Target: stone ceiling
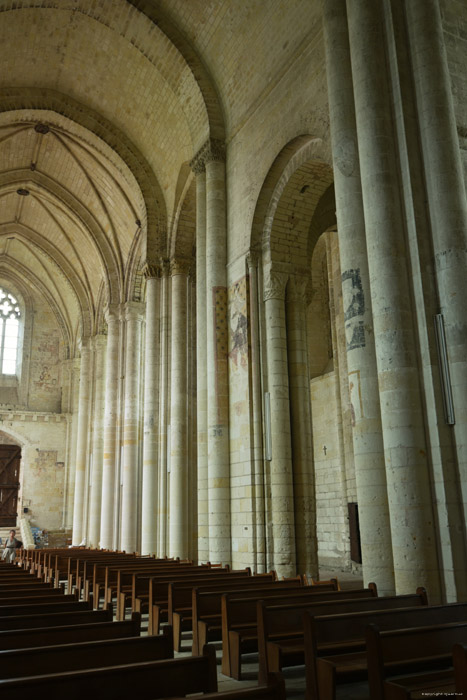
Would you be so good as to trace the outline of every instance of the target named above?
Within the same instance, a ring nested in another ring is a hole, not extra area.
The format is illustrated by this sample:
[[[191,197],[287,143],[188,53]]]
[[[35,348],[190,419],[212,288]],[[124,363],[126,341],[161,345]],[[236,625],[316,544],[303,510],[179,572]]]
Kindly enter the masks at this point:
[[[0,0],[0,276],[7,279],[9,270],[23,278],[36,294],[46,290],[54,299],[70,336],[76,341],[79,327],[88,333],[95,331],[99,298],[125,301],[124,278],[127,270],[152,255],[169,254],[177,248],[171,225],[180,223],[181,249],[191,251],[195,212],[188,162],[209,136],[230,140],[270,89],[274,80],[282,79],[315,30],[318,4],[297,0],[95,0]],[[188,199],[176,201],[181,192]]]

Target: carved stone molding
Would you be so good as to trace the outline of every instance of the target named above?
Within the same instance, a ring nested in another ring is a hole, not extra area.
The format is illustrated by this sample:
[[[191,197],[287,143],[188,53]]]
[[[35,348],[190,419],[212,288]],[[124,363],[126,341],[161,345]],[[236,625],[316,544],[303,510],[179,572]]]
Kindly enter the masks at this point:
[[[108,305],[104,312],[104,318],[108,325],[112,322],[118,321],[120,318],[120,306],[116,304],[111,304],[113,305]]]
[[[258,255],[256,251],[251,250],[247,253],[246,257],[246,261],[248,269],[257,268],[258,264]]]
[[[122,308],[122,320],[129,321],[142,321],[144,313],[145,307],[145,303],[139,302],[129,301],[124,304]]]
[[[297,275],[291,275],[287,289],[287,301],[293,303],[308,305],[311,300],[312,287],[311,286],[311,280],[309,276]]]
[[[151,279],[160,279],[162,273],[161,266],[154,264],[146,263],[142,269],[142,274],[146,280]]]
[[[265,302],[271,299],[285,300],[285,291],[289,275],[285,273],[269,269],[265,272],[263,298]]]
[[[184,258],[174,258],[170,260],[170,276],[181,275],[183,274],[188,276],[190,273],[192,265],[192,261]]]
[[[220,162],[225,162],[225,145],[224,141],[216,139],[208,139],[195,156],[190,163],[190,166],[195,174],[203,173],[205,170],[206,163],[215,161]]]

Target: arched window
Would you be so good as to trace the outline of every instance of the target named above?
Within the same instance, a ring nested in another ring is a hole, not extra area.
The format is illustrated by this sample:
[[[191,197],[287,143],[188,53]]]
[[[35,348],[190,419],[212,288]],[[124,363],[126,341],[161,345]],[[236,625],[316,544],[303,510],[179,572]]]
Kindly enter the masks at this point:
[[[0,362],[1,374],[10,375],[16,374],[21,312],[17,299],[10,293],[6,290],[0,287]]]

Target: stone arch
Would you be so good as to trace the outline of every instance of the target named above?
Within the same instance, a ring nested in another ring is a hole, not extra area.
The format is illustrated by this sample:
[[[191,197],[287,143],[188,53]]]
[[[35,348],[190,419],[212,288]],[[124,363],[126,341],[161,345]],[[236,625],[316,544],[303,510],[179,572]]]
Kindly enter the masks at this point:
[[[264,181],[255,209],[252,226],[251,249],[259,251],[261,247],[265,250],[269,250],[271,232],[275,213],[281,197],[287,184],[291,177],[301,166],[310,161],[316,160],[327,164],[325,146],[320,138],[316,138],[310,135],[301,135],[289,142],[280,152],[274,161]]]
[[[195,254],[196,234],[196,192],[195,177],[192,171],[180,172],[179,184],[183,182],[177,206],[174,216],[172,231],[169,243],[169,258],[180,257],[189,260],[194,259]]]

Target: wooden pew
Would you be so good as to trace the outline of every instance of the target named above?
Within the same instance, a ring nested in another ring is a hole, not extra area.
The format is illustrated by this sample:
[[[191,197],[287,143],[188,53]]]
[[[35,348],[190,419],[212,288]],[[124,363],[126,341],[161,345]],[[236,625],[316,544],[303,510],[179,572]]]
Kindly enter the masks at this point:
[[[192,589],[192,627],[193,635],[192,652],[196,656],[206,643],[222,639],[222,596],[226,593],[231,593],[236,599],[243,598],[251,598],[252,594],[260,599],[272,596],[277,597],[284,593],[285,596],[289,596],[291,591],[296,594],[298,589],[303,590],[303,580],[301,576],[285,580],[268,583],[261,582],[257,585],[253,576],[251,587],[249,582],[245,585],[236,581],[234,586],[230,585],[230,590],[226,590],[225,584],[210,584],[202,587],[198,586]]]
[[[42,627],[12,630],[0,630],[0,650],[20,649],[24,648],[89,641],[139,636],[141,632],[141,617],[138,613],[134,613],[131,620],[127,620],[123,622],[114,622],[108,619],[95,622],[79,623],[49,627]]]
[[[454,675],[452,668],[453,660],[453,645],[464,643],[467,638],[467,622],[441,624],[433,626],[381,631],[373,623],[367,627],[366,640],[369,688],[372,700],[394,700],[401,697],[410,698],[416,694],[434,694],[447,695],[455,692]],[[398,678],[390,678],[396,674]]]
[[[19,590],[6,592],[8,597],[0,592],[0,611],[2,607],[16,605],[39,605],[71,602],[78,602],[75,594],[69,595],[64,593],[59,589],[54,589],[34,591],[27,590],[23,591]]]
[[[168,580],[177,575],[183,576],[185,571],[187,575],[197,572],[213,571],[209,567],[201,566],[196,566],[192,564],[181,564],[169,566],[165,565],[139,565],[134,566],[130,565],[118,566],[105,566],[104,588],[103,592],[104,600],[104,605],[111,605],[115,598],[118,602],[121,593],[132,594],[133,580],[133,575],[137,574],[142,577],[156,576],[160,577],[164,577]],[[228,570],[215,569],[216,573],[223,570],[225,574]],[[121,614],[117,606],[117,620]],[[96,590],[95,595],[100,596],[99,590]]]
[[[273,674],[269,674],[267,684],[236,690],[225,691],[216,693],[207,693],[200,696],[200,700],[286,700],[286,693],[284,680],[281,674]],[[176,698],[171,698],[171,700],[182,700],[181,696]]]
[[[455,686],[457,694],[464,698],[467,698],[467,643],[460,644],[455,644],[453,648],[454,671],[455,675]]]
[[[313,700],[318,697],[322,700],[330,700],[336,697],[336,686],[340,681],[349,682],[353,679],[358,680],[367,677],[367,665],[365,645],[366,626],[373,623],[383,630],[427,626],[451,622],[467,621],[467,603],[445,605],[425,606],[392,610],[374,611],[322,616],[315,616],[307,610],[304,614],[304,630],[306,685],[306,700]],[[274,643],[268,643],[268,662],[270,668],[276,668],[280,663],[272,659],[274,652]]]
[[[217,692],[217,677],[215,651],[212,647],[206,646],[202,656],[145,662],[77,671],[42,675],[4,680],[0,680],[0,694],[3,700],[22,700],[33,695],[40,697],[63,697],[69,700],[82,700],[86,696],[103,700],[127,700],[132,697],[142,700],[171,697],[175,695],[184,696],[191,693]]]
[[[374,610],[374,611],[428,605],[426,590],[420,587],[415,594],[411,595],[390,596],[379,598],[333,600],[325,603],[295,603],[284,605],[272,605],[263,601],[258,602],[257,609],[259,668],[259,678],[262,682],[270,671],[280,671],[283,666],[304,664],[304,612],[308,608],[316,615],[330,615]],[[280,668],[271,668],[268,663],[272,657],[275,663],[280,663]],[[269,655],[267,648],[271,644]]]
[[[77,610],[77,611],[19,615],[0,617],[0,630],[17,630],[31,628],[56,626],[72,624],[79,624],[92,622],[111,621],[113,617],[111,611],[103,610]]]
[[[236,598],[235,594],[225,594],[222,599],[222,673],[240,680],[241,668],[241,654],[258,651],[257,603],[259,599],[255,596]],[[312,587],[304,587],[290,593],[287,599],[306,604],[310,598],[313,604],[323,604],[329,601],[364,599],[377,597],[376,585],[372,583],[368,588],[356,589],[345,591],[331,591],[323,592]],[[281,591],[276,599],[269,597],[269,603],[278,605],[284,601],[284,592]]]
[[[14,649],[0,652],[0,679],[17,678],[56,673],[59,669],[60,673],[107,666],[112,666],[173,658],[173,648],[172,629],[168,625],[161,636],[141,636],[71,643],[20,649]]]
[[[168,614],[169,583],[188,583],[192,587],[206,583],[215,582],[242,580],[251,580],[251,570],[247,569],[231,571],[227,571],[220,569],[205,569],[192,572],[182,572],[176,575],[136,575],[132,585],[133,592],[138,586],[148,591],[147,601],[149,616],[149,629],[154,633],[158,633],[161,621],[171,623]],[[142,612],[144,608],[139,595],[135,600],[136,610]]]
[[[173,625],[174,637],[174,649],[179,652],[181,648],[181,636],[183,630],[192,630],[193,615],[192,604],[194,586],[207,588],[213,586],[226,592],[245,587],[258,588],[266,583],[275,584],[277,578],[275,570],[267,573],[250,576],[249,575],[234,577],[230,573],[228,576],[216,577],[215,581],[198,584],[192,582],[171,582],[168,586],[168,592],[167,615],[169,624]],[[219,594],[219,614],[221,597]],[[204,644],[199,648],[203,649]]]
[[[149,598],[149,579],[154,576],[159,581],[169,583],[173,581],[186,580],[197,577],[212,576],[225,576],[234,573],[238,575],[251,575],[251,571],[246,569],[239,572],[231,572],[229,567],[218,567],[214,568],[204,565],[180,565],[176,567],[157,567],[138,569],[132,571],[128,569],[119,569],[117,576],[116,592],[117,602],[117,619],[123,619],[127,605],[127,599],[131,599],[131,610],[142,612],[146,610]],[[136,599],[140,600],[138,605]]]
[[[72,598],[62,602],[62,597],[58,597],[49,602],[29,603],[22,603],[20,599],[15,600],[15,603],[5,604],[7,601],[1,601],[0,610],[0,620],[11,616],[30,615],[91,610],[92,608],[90,603],[77,601],[74,595],[69,597]]]

